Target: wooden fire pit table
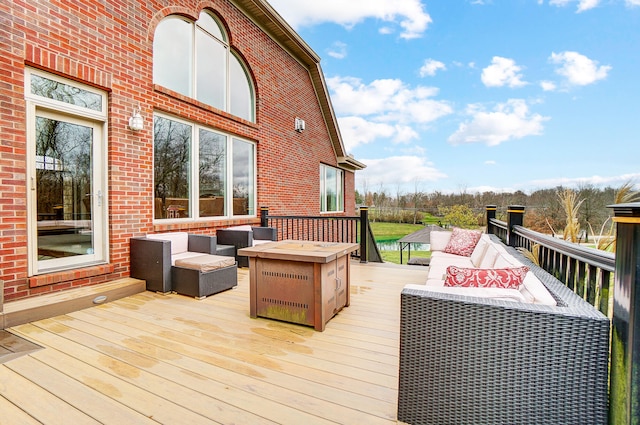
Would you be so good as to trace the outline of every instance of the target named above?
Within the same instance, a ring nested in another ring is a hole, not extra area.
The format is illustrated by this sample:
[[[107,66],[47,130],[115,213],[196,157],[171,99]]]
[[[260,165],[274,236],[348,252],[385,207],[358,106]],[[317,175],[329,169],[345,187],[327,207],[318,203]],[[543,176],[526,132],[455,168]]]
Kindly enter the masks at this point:
[[[350,303],[350,267],[349,254],[359,248],[359,244],[288,240],[272,242],[238,250],[238,255],[249,256],[250,280],[250,314],[252,318],[263,317],[311,326],[319,331],[323,331],[327,322],[338,312]]]

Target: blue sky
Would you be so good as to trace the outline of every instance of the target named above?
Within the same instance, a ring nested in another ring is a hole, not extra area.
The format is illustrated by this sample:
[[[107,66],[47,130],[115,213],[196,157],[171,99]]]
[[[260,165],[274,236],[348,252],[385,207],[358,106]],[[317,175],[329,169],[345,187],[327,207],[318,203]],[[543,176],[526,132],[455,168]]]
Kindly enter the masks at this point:
[[[319,56],[347,151],[368,167],[356,174],[356,189],[396,193],[427,192],[530,191],[562,185],[575,188],[587,184],[618,187],[629,180],[640,184],[640,0],[268,0]]]

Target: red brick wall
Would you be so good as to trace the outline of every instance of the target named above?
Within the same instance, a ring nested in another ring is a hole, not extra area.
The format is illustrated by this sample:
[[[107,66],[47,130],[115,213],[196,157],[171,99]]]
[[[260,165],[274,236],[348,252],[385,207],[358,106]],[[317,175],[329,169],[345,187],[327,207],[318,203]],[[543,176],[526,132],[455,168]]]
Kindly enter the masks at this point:
[[[75,0],[41,1],[0,2],[1,29],[0,35],[0,260],[2,267],[0,278],[4,283],[5,301],[75,286],[93,284],[129,275],[129,238],[154,231],[185,230],[196,233],[213,233],[215,228],[236,224],[244,220],[153,225],[152,115],[154,110],[166,112],[257,142],[258,188],[257,206],[269,206],[271,214],[315,215],[319,214],[319,163],[337,165],[335,156],[308,71],[226,0],[180,0],[171,1],[91,0],[80,3]],[[109,166],[109,236],[110,264],[34,277],[27,277],[26,149],[24,83],[25,64],[107,90],[109,94],[108,144]],[[152,84],[152,45],[155,26],[167,15],[176,13],[196,19],[203,7],[209,7],[224,20],[233,48],[243,56],[253,76],[257,94],[257,123],[249,123],[227,114]],[[139,102],[145,121],[145,130],[136,133],[129,130],[127,124],[133,109]],[[353,173],[345,172],[346,214],[355,214]],[[294,117],[306,120],[306,131],[298,133],[294,131]]]

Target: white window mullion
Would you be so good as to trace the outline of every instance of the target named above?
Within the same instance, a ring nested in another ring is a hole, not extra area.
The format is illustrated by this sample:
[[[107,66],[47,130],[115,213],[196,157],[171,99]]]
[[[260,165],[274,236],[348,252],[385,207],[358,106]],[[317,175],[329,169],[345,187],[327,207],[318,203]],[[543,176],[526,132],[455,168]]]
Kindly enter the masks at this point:
[[[233,215],[234,192],[233,187],[234,182],[233,175],[233,159],[234,155],[233,144],[233,137],[227,137],[227,149],[228,155],[226,159],[227,163],[226,189],[226,194],[225,201],[226,205],[225,212],[225,216],[230,217]]]
[[[230,56],[230,52],[228,46],[226,46],[225,65],[226,82],[225,93],[225,111],[231,112],[231,97],[230,93],[231,83]]]
[[[199,205],[200,205],[199,198],[199,181],[200,183],[199,174],[199,129],[195,124],[192,128],[191,160],[192,165],[191,170],[190,199],[191,204],[190,209],[192,212],[192,218],[196,219],[200,216]]]
[[[192,25],[192,40],[193,52],[191,60],[192,64],[191,67],[192,89],[191,87],[192,93],[192,97],[198,99],[198,84],[197,80],[198,75],[197,64],[198,52],[197,33],[198,29],[196,25]]]

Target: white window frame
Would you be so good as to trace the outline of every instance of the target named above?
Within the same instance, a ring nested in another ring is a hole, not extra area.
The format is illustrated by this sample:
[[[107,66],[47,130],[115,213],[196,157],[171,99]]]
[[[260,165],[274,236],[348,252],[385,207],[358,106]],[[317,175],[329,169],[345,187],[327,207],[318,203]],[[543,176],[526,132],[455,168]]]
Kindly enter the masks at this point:
[[[198,47],[196,37],[198,28],[217,42],[222,45],[225,51],[225,60],[224,69],[226,80],[224,85],[225,89],[224,98],[224,111],[231,113],[231,64],[230,66],[231,55],[233,55],[240,65],[249,87],[250,95],[250,108],[248,117],[240,117],[251,122],[256,122],[256,92],[253,82],[247,69],[247,65],[241,57],[241,56],[232,51],[228,41],[228,35],[217,17],[207,10],[204,10],[200,13],[205,13],[215,21],[222,36],[222,40],[214,34],[210,34],[205,27],[198,25],[198,21],[194,21],[177,15],[169,15],[163,19],[179,19],[192,25],[192,38],[191,45],[193,49],[191,57],[191,84],[190,91],[191,95],[184,95],[205,103],[207,103],[197,98],[198,56]],[[172,87],[166,87],[171,90],[176,90]],[[214,104],[210,106],[216,107]]]
[[[108,92],[84,84],[42,71],[26,67],[25,72],[24,90],[26,105],[27,155],[26,179],[27,183],[27,231],[28,271],[29,276],[107,263],[109,259],[108,220],[108,125]],[[38,259],[37,244],[38,231],[37,224],[37,203],[35,186],[36,176],[36,136],[36,116],[41,115],[93,128],[94,150],[94,158],[92,166],[94,191],[100,191],[100,206],[92,209],[94,252],[90,254],[66,257],[54,261],[47,260],[48,265],[41,267]],[[31,93],[31,76],[37,76],[72,86],[101,96],[101,110],[97,111]],[[95,147],[96,142],[99,146]]]
[[[190,221],[195,221],[199,222],[215,220],[227,220],[233,218],[252,218],[257,217],[257,146],[255,142],[205,126],[168,114],[155,112],[154,117],[156,116],[190,126],[191,130],[190,163],[189,177],[191,181],[189,189],[189,210],[192,216],[183,218],[156,218],[154,213],[154,223],[182,223]],[[220,135],[226,138],[226,158],[225,207],[226,214],[222,216],[212,216],[200,217],[199,204],[199,154],[199,132],[200,128]],[[233,143],[234,139],[253,145],[253,169],[251,169],[253,193],[249,198],[248,212],[253,210],[253,214],[241,215],[233,215]],[[155,203],[155,193],[151,193],[152,198]],[[154,143],[154,159],[155,157],[155,141]]]
[[[344,212],[344,170],[324,164],[320,164],[320,213],[340,213]],[[336,194],[336,210],[328,210],[326,199],[327,193],[327,171],[329,170],[336,171],[336,185],[334,189]]]

